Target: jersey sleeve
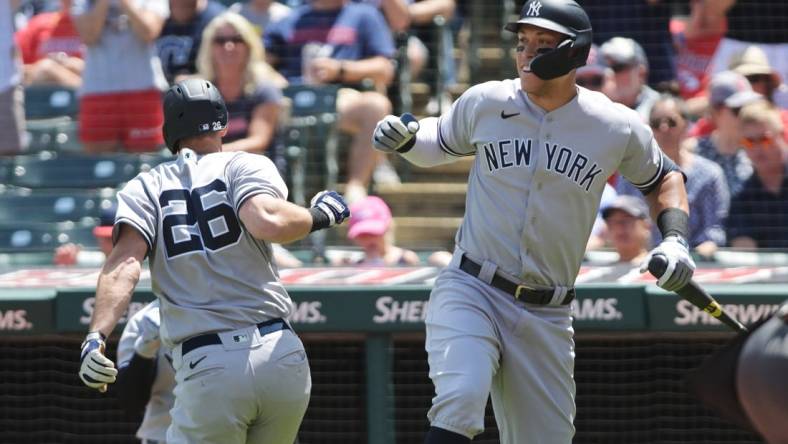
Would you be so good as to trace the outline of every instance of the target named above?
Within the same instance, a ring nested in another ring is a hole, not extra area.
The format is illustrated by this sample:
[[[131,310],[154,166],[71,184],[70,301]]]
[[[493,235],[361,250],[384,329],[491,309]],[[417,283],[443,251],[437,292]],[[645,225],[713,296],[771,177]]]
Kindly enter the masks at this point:
[[[113,232],[113,243],[117,241],[120,231],[120,224],[128,224],[142,234],[148,245],[149,249],[153,249],[157,223],[157,212],[155,202],[153,196],[142,176],[143,175],[139,175],[125,185],[117,195],[118,205]]]
[[[228,197],[237,213],[246,199],[258,194],[265,194],[282,199],[287,199],[288,191],[285,183],[273,162],[266,156],[247,153],[238,153],[228,164],[226,172],[228,187]]]
[[[448,112],[440,117],[438,123],[438,140],[440,148],[445,152],[450,155],[458,157],[474,155],[477,151],[471,140],[471,136],[475,122],[476,109],[479,102],[479,90],[476,88],[471,88],[458,98]]]
[[[630,136],[626,147],[624,156],[619,167],[621,174],[642,192],[650,189],[664,174],[663,153],[653,136],[651,129],[645,125],[634,111],[626,110],[629,120]]]

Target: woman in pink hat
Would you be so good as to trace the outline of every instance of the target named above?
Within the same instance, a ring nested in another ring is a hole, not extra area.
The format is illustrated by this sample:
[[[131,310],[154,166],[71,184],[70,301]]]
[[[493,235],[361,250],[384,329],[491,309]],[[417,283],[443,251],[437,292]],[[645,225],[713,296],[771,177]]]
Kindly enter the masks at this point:
[[[379,196],[367,196],[351,205],[351,216],[349,224],[348,238],[355,244],[362,248],[364,255],[356,264],[370,266],[403,266],[418,265],[420,260],[417,254],[413,251],[395,246],[393,242],[392,217],[389,207]]]

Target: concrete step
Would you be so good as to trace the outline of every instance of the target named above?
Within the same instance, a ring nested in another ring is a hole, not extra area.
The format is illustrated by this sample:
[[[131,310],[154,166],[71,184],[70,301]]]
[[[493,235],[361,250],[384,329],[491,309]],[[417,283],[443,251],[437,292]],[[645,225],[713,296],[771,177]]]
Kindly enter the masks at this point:
[[[465,210],[465,199],[467,191],[467,183],[418,183],[410,182],[399,185],[376,186],[376,194],[385,200],[391,208],[392,214],[396,217],[404,216],[413,217],[417,216],[430,217],[462,217]]]

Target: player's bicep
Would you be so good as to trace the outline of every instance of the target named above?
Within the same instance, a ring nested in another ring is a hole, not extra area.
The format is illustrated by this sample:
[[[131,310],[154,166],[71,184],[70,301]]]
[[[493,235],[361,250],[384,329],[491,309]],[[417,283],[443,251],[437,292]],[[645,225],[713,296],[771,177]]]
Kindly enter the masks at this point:
[[[247,200],[259,194],[264,194],[274,198],[287,199],[288,190],[284,181],[272,161],[263,155],[243,153],[235,157],[228,165],[227,171],[229,199],[240,218],[240,211]]]

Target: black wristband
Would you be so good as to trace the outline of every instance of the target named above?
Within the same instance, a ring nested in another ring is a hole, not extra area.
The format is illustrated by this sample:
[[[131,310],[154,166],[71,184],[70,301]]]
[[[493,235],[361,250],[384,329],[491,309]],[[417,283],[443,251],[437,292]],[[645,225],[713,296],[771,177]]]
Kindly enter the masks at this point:
[[[312,232],[330,227],[331,222],[329,217],[322,210],[313,207],[308,209],[313,218],[312,226],[310,232]]]
[[[398,149],[396,151],[401,154],[409,152],[415,145],[416,140],[416,136],[414,134],[409,140]]]
[[[657,220],[657,225],[662,235],[663,239],[671,235],[676,235],[686,240],[688,237],[688,227],[689,215],[684,211],[678,208],[668,208],[659,213]]]

